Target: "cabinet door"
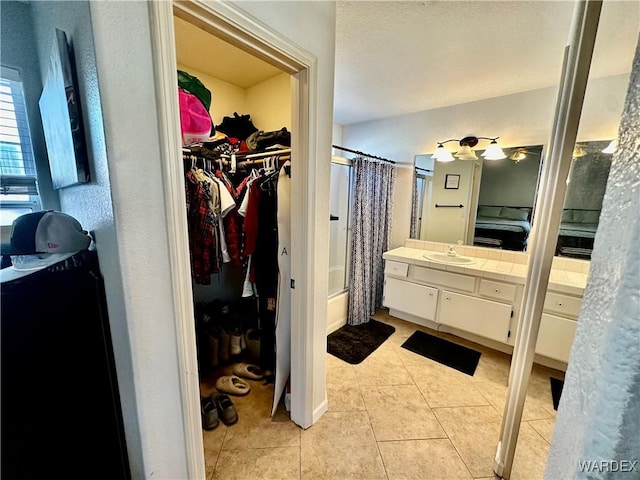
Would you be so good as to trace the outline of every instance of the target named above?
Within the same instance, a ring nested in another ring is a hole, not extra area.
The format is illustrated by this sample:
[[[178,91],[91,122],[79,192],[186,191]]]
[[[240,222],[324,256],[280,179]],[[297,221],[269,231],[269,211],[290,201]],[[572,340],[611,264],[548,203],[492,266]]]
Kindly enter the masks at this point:
[[[435,320],[435,315],[437,303],[438,293],[437,289],[390,277],[385,277],[384,300],[384,306],[393,309],[430,320]]]
[[[576,321],[563,318],[548,314],[543,314],[541,320],[540,328],[536,345],[536,353],[551,358],[565,362],[568,362],[568,358],[575,334],[577,323]]]
[[[506,343],[508,338],[508,333],[512,309],[509,305],[442,290],[440,297],[440,306],[438,322],[491,339]]]

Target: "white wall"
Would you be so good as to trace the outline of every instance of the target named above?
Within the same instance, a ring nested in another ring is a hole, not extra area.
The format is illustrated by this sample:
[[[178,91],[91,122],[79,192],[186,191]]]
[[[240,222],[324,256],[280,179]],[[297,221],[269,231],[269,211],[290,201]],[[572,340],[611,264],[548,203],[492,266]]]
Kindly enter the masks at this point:
[[[585,291],[554,430],[545,479],[626,477],[637,478],[640,468],[636,465],[633,473],[617,473],[580,472],[579,461],[637,461],[640,450],[640,344],[639,300],[640,282],[640,250],[637,245],[640,234],[640,193],[638,187],[640,183],[640,115],[640,45],[636,52],[632,77],[627,96],[627,104],[620,131],[620,145],[614,155],[591,260],[590,274]]]
[[[484,136],[500,136],[500,143],[504,146],[535,145],[546,144],[550,134],[557,92],[557,88],[553,87],[500,97],[375,121],[343,126],[343,146],[392,159],[404,163],[404,168],[399,169],[396,180],[391,241],[391,248],[401,246],[409,234],[413,177],[412,168],[414,155],[433,152],[437,141],[473,134]],[[579,141],[615,138],[629,75],[618,75],[590,81],[587,90],[578,137]]]
[[[134,464],[134,478],[186,479],[185,432],[180,394],[180,378],[183,373],[178,371],[175,321],[168,261],[167,227],[161,177],[158,129],[150,36],[148,3],[140,2],[91,2],[91,11],[113,200],[115,222],[124,287],[127,323],[133,355],[132,373],[135,379],[135,394],[127,391],[125,401],[134,403],[139,416],[140,442],[128,446],[140,455],[141,461]],[[325,377],[328,233],[329,165],[333,95],[335,29],[335,5],[331,2],[242,2],[241,7],[318,58],[318,112],[315,124],[318,159],[309,159],[316,181],[316,209],[308,213],[317,226],[314,242],[314,254],[310,261],[315,266],[318,281],[313,286],[314,335],[317,340],[313,346],[316,366],[313,391],[314,405],[321,405],[326,401]]]
[[[251,87],[246,90],[246,107],[247,113],[250,113],[254,124],[259,130],[268,131],[281,130],[284,126],[291,132],[291,76],[286,73],[282,73]]]

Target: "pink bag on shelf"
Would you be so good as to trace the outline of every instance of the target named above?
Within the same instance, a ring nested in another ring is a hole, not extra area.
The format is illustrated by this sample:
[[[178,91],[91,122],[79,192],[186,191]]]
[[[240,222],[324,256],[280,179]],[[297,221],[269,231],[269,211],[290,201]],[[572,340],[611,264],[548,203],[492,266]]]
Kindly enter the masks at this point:
[[[209,113],[201,101],[193,94],[179,87],[179,101],[182,139],[183,147],[193,143],[206,141],[210,136],[212,128],[212,121]]]

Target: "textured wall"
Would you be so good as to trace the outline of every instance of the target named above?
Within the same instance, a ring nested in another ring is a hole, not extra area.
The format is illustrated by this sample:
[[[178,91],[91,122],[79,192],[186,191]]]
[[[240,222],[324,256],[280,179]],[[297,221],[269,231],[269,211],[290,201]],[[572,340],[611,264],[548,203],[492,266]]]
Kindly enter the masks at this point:
[[[640,209],[640,45],[636,52],[631,79],[620,129],[620,145],[613,158],[591,262],[590,274],[584,296],[555,427],[545,479],[587,478],[580,470],[579,461],[629,461],[640,460],[640,324],[640,217],[638,213]],[[594,473],[589,478],[608,478],[612,475]],[[639,478],[640,464],[634,473],[625,478]]]

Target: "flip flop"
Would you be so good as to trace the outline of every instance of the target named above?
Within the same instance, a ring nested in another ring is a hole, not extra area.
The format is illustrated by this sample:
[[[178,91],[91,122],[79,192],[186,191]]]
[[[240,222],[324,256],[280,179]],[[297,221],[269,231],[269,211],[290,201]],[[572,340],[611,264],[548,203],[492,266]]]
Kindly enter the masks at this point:
[[[233,374],[246,379],[259,380],[263,378],[263,373],[261,369],[257,366],[252,364],[244,363],[238,363],[233,366]]]
[[[245,381],[235,375],[225,376],[219,378],[216,383],[216,389],[221,392],[233,395],[243,396],[249,393],[251,388],[249,384]]]

